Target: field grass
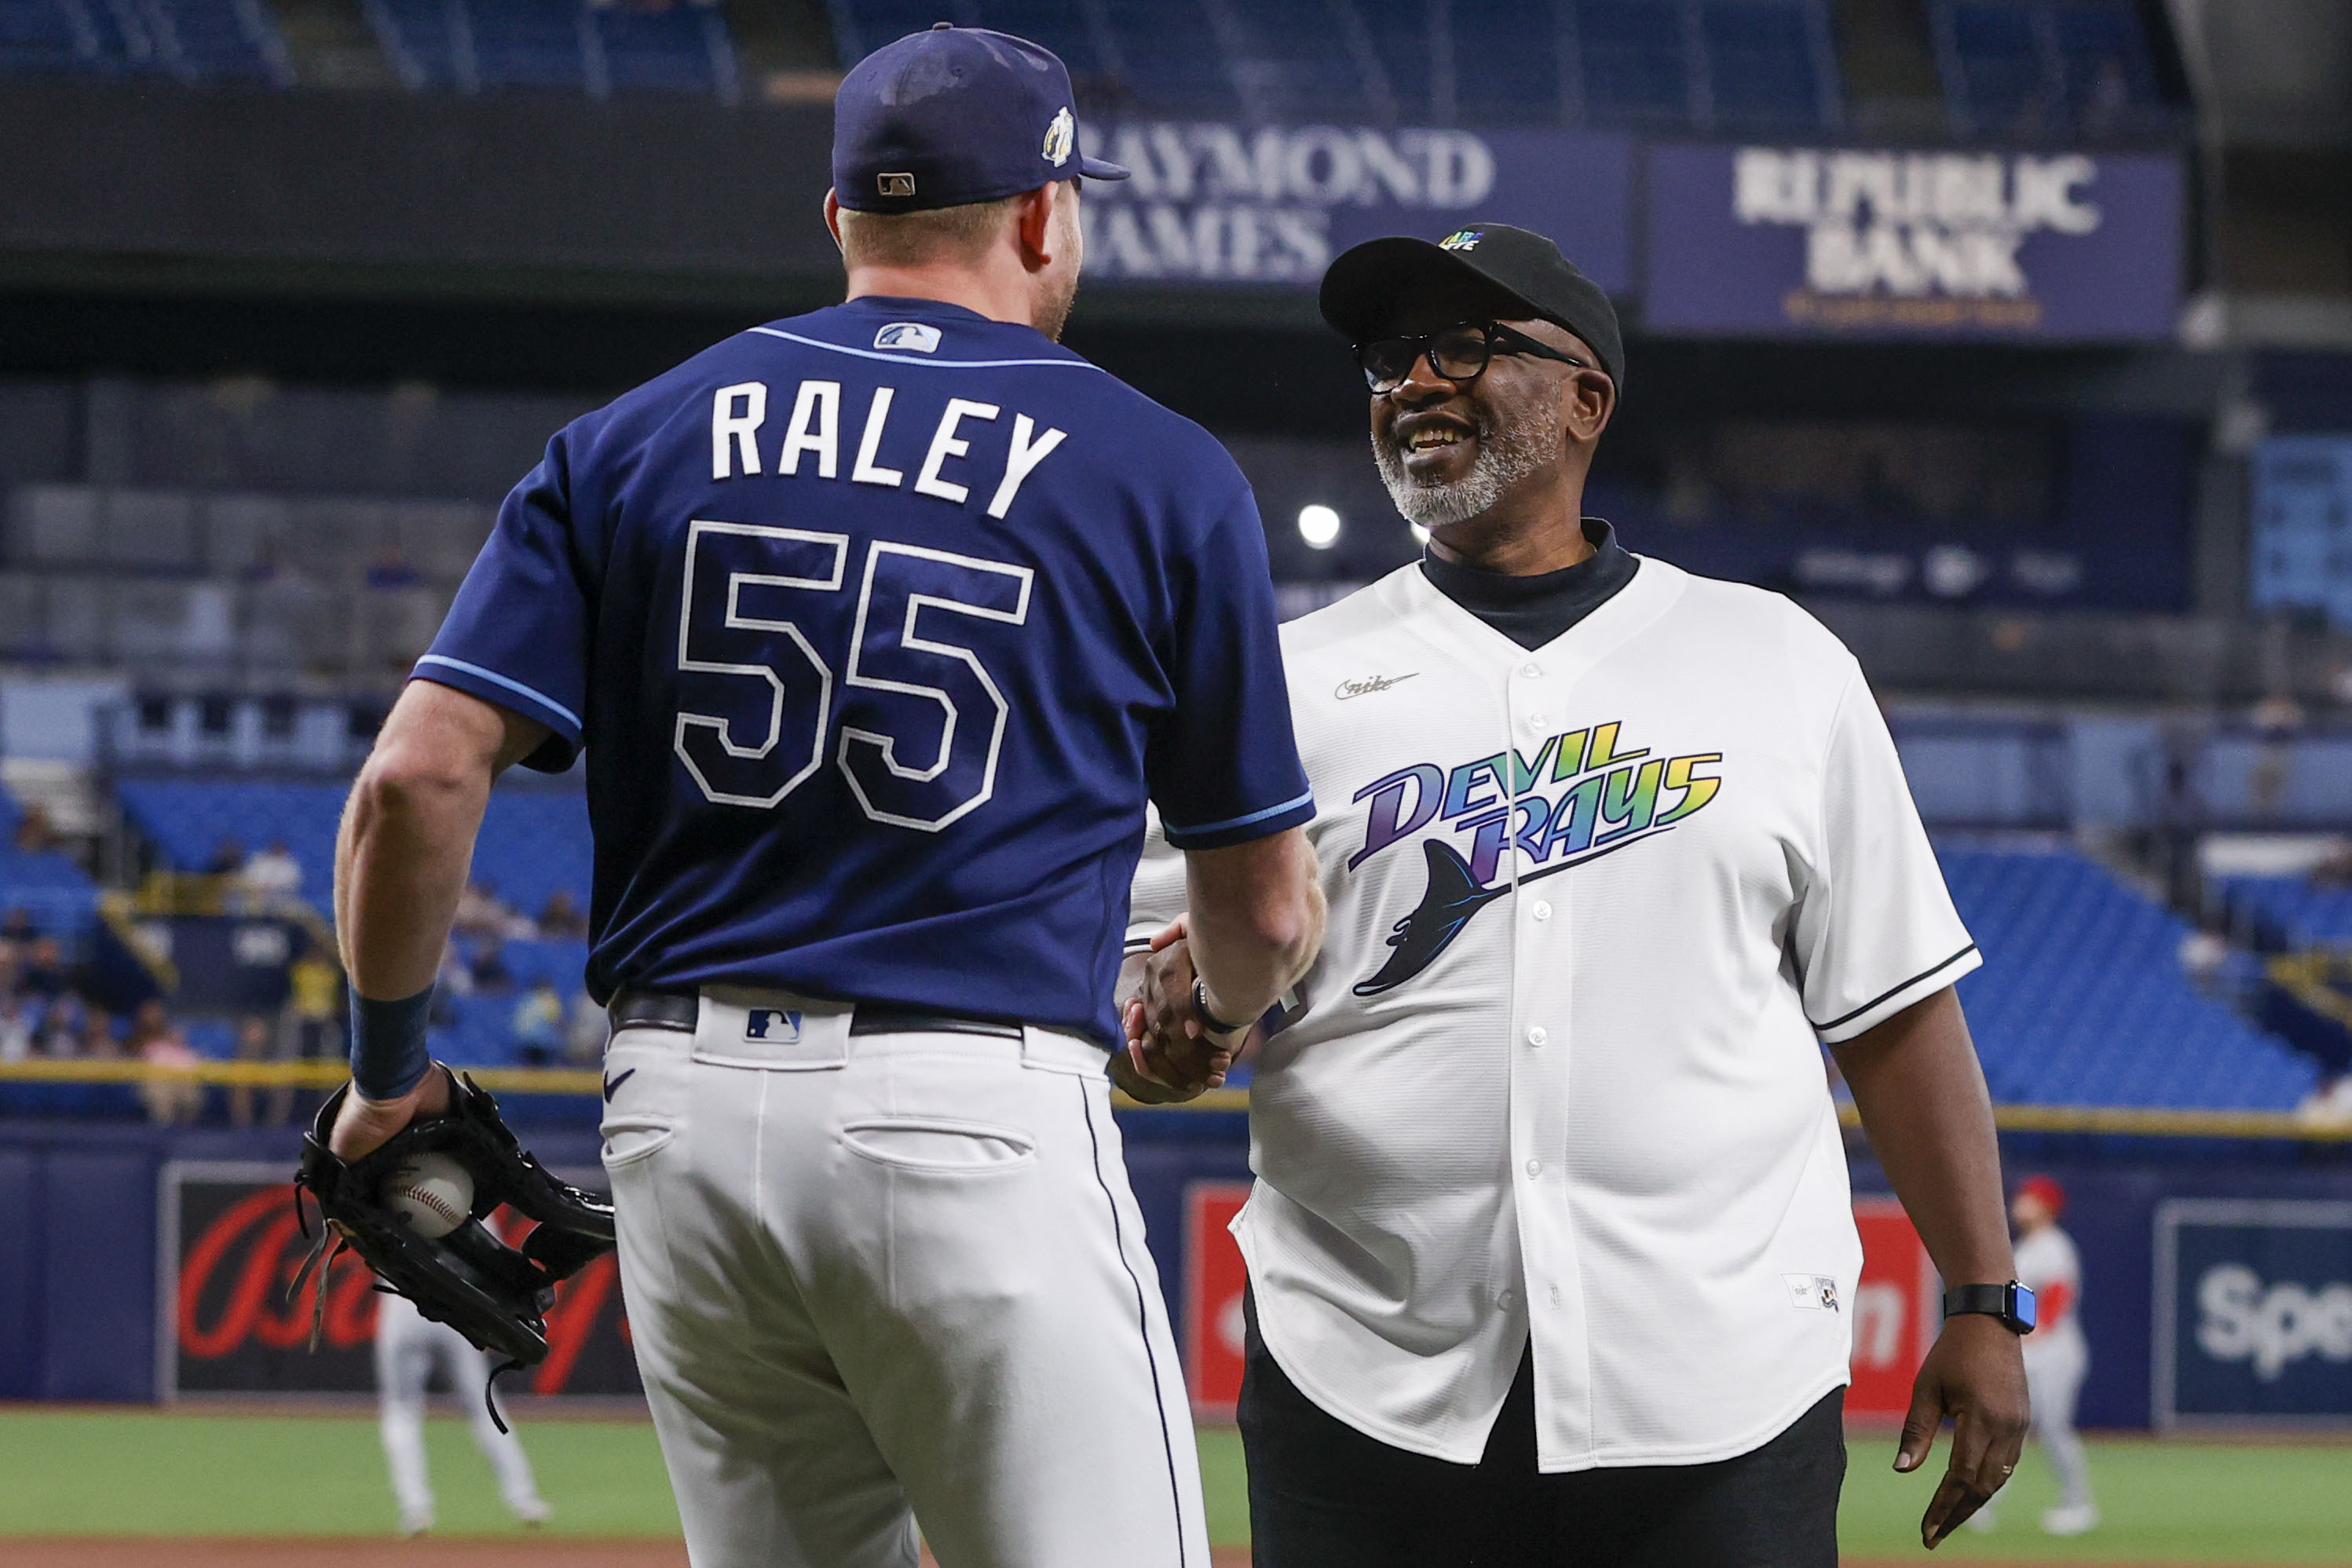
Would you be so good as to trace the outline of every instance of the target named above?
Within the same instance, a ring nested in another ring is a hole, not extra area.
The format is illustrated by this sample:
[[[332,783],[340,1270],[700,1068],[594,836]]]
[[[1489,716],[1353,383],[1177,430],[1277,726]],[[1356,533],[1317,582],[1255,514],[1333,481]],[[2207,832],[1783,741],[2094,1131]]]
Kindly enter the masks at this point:
[[[353,1535],[390,1531],[394,1515],[373,1420],[354,1415],[205,1414],[0,1407],[0,1535],[255,1536]],[[1848,1556],[1869,1560],[2241,1565],[2285,1563],[2352,1565],[2352,1447],[2116,1442],[2094,1443],[2091,1465],[2107,1522],[2091,1536],[2063,1542],[2042,1535],[2036,1521],[2053,1495],[2047,1471],[2030,1449],[1992,1533],[1962,1532],[1930,1559],[1917,1548],[1916,1520],[1934,1482],[1891,1473],[1892,1437],[1874,1432],[1853,1436],[1842,1530]],[[636,1421],[525,1419],[520,1429],[555,1515],[550,1531],[583,1538],[675,1537],[678,1526],[650,1427]],[[517,1534],[459,1418],[430,1420],[427,1439],[444,1536]],[[1205,1429],[1200,1442],[1213,1541],[1231,1545],[1248,1540],[1240,1442],[1231,1430]]]

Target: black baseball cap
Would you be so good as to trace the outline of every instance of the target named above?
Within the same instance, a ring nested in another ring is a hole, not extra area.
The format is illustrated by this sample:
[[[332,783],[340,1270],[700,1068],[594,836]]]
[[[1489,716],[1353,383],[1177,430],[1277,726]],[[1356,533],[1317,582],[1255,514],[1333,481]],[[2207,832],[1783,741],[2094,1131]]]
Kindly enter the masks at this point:
[[[908,35],[865,57],[845,75],[836,96],[832,171],[835,193],[841,206],[863,212],[906,213],[1000,200],[1080,175],[1105,180],[1126,180],[1127,168],[1081,155],[1067,68],[1050,51],[1017,37],[942,22],[929,31]]]
[[[1622,395],[1623,377],[1622,339],[1616,313],[1606,293],[1569,262],[1551,240],[1522,228],[1497,223],[1477,223],[1460,227],[1435,243],[1411,236],[1388,236],[1358,244],[1333,260],[1321,283],[1318,307],[1328,324],[1352,342],[1361,343],[1388,332],[1399,307],[1433,281],[1473,279],[1525,308],[1523,319],[1547,319],[1576,334],[1591,346]]]

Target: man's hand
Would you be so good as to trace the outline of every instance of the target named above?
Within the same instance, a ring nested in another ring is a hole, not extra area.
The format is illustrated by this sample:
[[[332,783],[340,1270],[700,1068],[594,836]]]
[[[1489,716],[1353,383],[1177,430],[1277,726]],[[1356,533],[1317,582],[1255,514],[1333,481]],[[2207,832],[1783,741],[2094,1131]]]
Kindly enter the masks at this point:
[[[1947,1320],[1917,1377],[1894,1467],[1899,1473],[1917,1470],[1927,1460],[1942,1421],[1949,1416],[1955,1425],[1947,1470],[1922,1517],[1922,1544],[1931,1550],[1993,1496],[2013,1472],[2027,1431],[2029,1406],[2019,1336],[1989,1314],[1966,1313]]]
[[[451,1086],[447,1070],[436,1063],[409,1093],[389,1101],[371,1101],[362,1098],[355,1090],[345,1097],[329,1140],[331,1153],[348,1163],[374,1151],[418,1116],[439,1116],[449,1109]]]
[[[1129,1045],[1122,1063],[1114,1062],[1113,1080],[1133,1097],[1150,1104],[1192,1099],[1208,1089],[1221,1087],[1245,1036],[1211,1034],[1192,1006],[1192,992],[1195,975],[1189,949],[1187,921],[1181,916],[1154,937],[1150,955],[1144,959],[1139,993],[1127,1003],[1122,1015]]]

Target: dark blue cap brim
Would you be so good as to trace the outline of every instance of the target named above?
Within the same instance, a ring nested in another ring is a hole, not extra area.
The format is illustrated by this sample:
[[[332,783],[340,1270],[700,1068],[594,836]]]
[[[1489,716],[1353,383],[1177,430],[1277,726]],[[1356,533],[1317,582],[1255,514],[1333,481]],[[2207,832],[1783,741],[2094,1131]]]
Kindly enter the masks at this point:
[[[1130,178],[1130,171],[1125,167],[1082,154],[1079,159],[1079,172],[1084,177],[1109,181],[1122,181]]]

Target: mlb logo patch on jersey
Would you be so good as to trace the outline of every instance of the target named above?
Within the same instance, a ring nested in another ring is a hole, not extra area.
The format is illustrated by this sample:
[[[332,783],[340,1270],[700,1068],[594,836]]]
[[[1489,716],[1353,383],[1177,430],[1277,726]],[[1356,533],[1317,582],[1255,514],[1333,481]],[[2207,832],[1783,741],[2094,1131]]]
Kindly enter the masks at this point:
[[[1834,1277],[1793,1273],[1783,1275],[1784,1281],[1790,1294],[1791,1304],[1801,1310],[1839,1312],[1840,1306],[1837,1282]]]
[[[753,1009],[747,1010],[743,1036],[745,1040],[781,1045],[798,1044],[801,1038],[803,1015],[795,1010]]]
[[[929,353],[936,351],[941,340],[941,334],[936,327],[920,322],[896,322],[886,325],[877,331],[873,342],[875,349],[907,350]]]
[[[1484,236],[1483,229],[1462,229],[1454,232],[1439,242],[1439,248],[1447,251],[1468,251],[1475,248]]]

